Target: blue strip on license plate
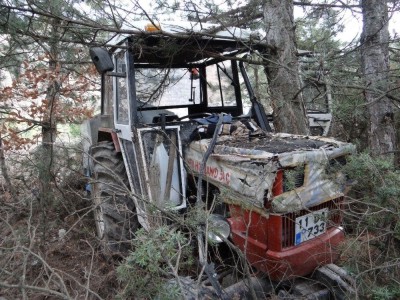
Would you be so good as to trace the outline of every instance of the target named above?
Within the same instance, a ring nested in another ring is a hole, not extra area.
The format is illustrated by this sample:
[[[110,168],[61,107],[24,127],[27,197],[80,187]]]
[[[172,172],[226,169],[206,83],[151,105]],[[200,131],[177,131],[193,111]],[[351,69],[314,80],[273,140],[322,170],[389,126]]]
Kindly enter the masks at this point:
[[[320,210],[312,212],[308,214],[296,218],[295,227],[295,246],[301,243],[312,239],[322,234],[326,231],[328,214],[328,207]]]

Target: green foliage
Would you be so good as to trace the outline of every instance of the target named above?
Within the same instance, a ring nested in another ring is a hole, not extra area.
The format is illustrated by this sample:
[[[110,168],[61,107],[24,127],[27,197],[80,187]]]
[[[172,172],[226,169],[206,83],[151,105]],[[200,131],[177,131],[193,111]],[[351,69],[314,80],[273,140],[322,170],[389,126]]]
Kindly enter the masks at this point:
[[[390,157],[376,157],[364,152],[350,158],[344,169],[346,173],[355,183],[349,198],[349,204],[346,213],[346,222],[349,235],[344,254],[348,268],[352,270],[358,277],[362,294],[369,295],[374,299],[395,299],[399,297],[398,279],[400,275],[399,263],[400,258],[400,170],[394,166]]]
[[[193,263],[189,241],[182,232],[173,229],[167,226],[161,226],[156,229],[148,231],[141,229],[137,232],[136,238],[133,242],[133,250],[129,255],[117,269],[117,276],[124,287],[119,296],[123,299],[133,297],[142,299],[145,298],[152,299],[157,296],[160,299],[171,299],[179,297],[181,292],[177,284],[168,280],[177,275],[178,271],[187,267]]]
[[[353,156],[345,168],[347,175],[354,180],[356,184],[352,192],[356,199],[360,199],[369,213],[365,214],[361,217],[362,225],[366,225],[368,229],[373,231],[380,230],[384,228],[388,228],[389,234],[400,241],[399,226],[400,228],[400,172],[393,164],[391,159],[380,157],[374,157],[365,151],[357,156]]]
[[[373,289],[372,298],[375,300],[381,300],[398,299],[400,296],[400,287],[391,285],[392,286],[377,287],[379,288]]]
[[[290,191],[296,188],[296,186],[299,181],[302,182],[304,181],[304,166],[302,165],[289,169],[285,169],[284,174],[284,178],[283,183],[284,187],[284,191]]]
[[[70,124],[69,127],[69,131],[72,137],[75,138],[79,137],[81,136],[81,132],[80,125],[76,124]]]
[[[335,101],[333,105],[333,110],[337,119],[344,125],[349,128],[356,126],[358,127],[362,126],[366,127],[367,117],[366,110],[364,104],[364,99],[360,93],[353,93],[356,91],[352,91],[343,89],[336,91],[336,99],[341,101]]]
[[[367,144],[367,135],[368,115],[363,92],[364,83],[359,73],[360,63],[360,55],[359,51],[352,51],[352,47],[357,47],[351,43],[346,44],[339,40],[338,35],[343,29],[342,22],[339,12],[333,9],[326,8],[326,9],[305,11],[309,13],[303,18],[296,20],[296,27],[297,43],[298,49],[312,51],[317,53],[314,64],[309,64],[308,70],[303,68],[304,77],[310,77],[316,82],[324,81],[329,84],[332,101],[330,107],[333,117],[333,124],[330,134],[345,140],[350,140],[362,146],[357,148],[365,149]],[[310,71],[314,71],[314,75]]]
[[[335,38],[337,34],[343,30],[343,26],[338,23],[338,18],[337,13],[333,10],[328,9],[319,14],[315,13],[301,19],[296,20],[296,24],[297,44],[299,49],[314,51],[320,53],[327,53],[336,49],[337,50],[341,45],[338,39]]]

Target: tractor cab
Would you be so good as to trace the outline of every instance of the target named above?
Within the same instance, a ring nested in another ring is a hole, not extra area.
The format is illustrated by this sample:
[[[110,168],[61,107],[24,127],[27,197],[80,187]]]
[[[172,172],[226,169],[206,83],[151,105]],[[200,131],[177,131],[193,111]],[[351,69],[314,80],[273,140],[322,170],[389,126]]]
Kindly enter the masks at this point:
[[[146,197],[153,203],[159,202],[171,208],[179,210],[186,207],[186,195],[187,185],[185,163],[182,154],[185,148],[194,138],[193,134],[199,125],[215,125],[219,117],[223,117],[225,123],[231,123],[236,120],[251,119],[263,130],[270,131],[269,120],[261,105],[256,98],[246,68],[254,55],[261,57],[268,47],[252,36],[250,32],[237,28],[227,28],[223,30],[210,25],[201,27],[187,23],[176,25],[166,23],[160,25],[150,24],[137,31],[119,36],[112,40],[113,46],[110,51],[97,47],[90,49],[91,57],[102,78],[101,114],[92,120],[88,127],[99,131],[98,136],[88,135],[88,146],[112,137],[123,156],[133,191]],[[149,226],[145,205],[135,199],[136,209],[140,210],[139,221],[145,227]],[[165,189],[169,195],[172,199],[165,200]]]
[[[187,27],[163,24],[159,29],[147,26],[148,31],[140,31],[133,35],[125,35],[116,40],[116,47],[111,50],[113,56],[107,63],[103,60],[107,57],[104,49],[96,48],[91,48],[91,55],[99,72],[112,81],[112,90],[102,100],[102,113],[114,116],[114,123],[117,127],[121,125],[139,127],[151,124],[158,124],[161,120],[169,122],[202,117],[223,113],[236,117],[249,113],[254,96],[245,68],[243,61],[251,60],[250,54],[262,55],[267,47],[258,40],[256,44],[249,39],[250,33],[237,28],[232,29],[240,32],[231,32],[229,28],[224,31],[218,31],[213,35],[206,33],[216,31],[211,27],[192,34],[172,35],[172,33],[190,31],[199,29],[183,22]],[[244,35],[248,42],[242,43]],[[267,120],[258,120],[262,122]]]

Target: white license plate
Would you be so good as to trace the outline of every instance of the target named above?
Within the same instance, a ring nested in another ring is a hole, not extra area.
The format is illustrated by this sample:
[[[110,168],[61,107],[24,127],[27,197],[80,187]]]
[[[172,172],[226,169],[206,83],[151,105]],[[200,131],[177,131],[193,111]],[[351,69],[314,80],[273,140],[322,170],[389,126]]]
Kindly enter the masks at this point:
[[[322,234],[326,231],[328,214],[328,207],[320,210],[304,215],[300,217],[296,218],[295,227],[295,245],[296,245],[314,238]]]

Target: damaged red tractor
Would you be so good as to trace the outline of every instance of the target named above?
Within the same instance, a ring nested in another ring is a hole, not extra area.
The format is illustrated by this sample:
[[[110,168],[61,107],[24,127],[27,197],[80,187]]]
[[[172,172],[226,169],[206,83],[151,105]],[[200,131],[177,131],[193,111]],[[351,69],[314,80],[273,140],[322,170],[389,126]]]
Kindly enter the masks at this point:
[[[338,247],[345,237],[341,226],[343,203],[347,182],[340,170],[355,149],[353,145],[322,136],[303,136],[272,132],[270,118],[255,95],[254,72],[264,72],[260,61],[268,57],[268,46],[245,31],[237,28],[216,29],[210,25],[178,24],[161,24],[159,28],[149,31],[134,30],[113,40],[109,50],[97,47],[91,49],[91,57],[102,77],[101,114],[84,123],[87,155],[85,162],[86,173],[92,177],[91,192],[96,211],[96,223],[99,235],[108,250],[119,251],[129,247],[129,242],[138,226],[149,229],[154,225],[154,211],[174,211],[184,214],[201,201],[208,213],[209,231],[207,235],[215,248],[227,242],[239,250],[253,269],[268,279],[268,285],[263,285],[262,292],[267,294],[281,289],[281,293],[295,297],[312,295],[326,300],[333,294],[339,298],[353,290],[345,271],[331,264],[338,258]],[[215,268],[210,267],[209,278],[216,296],[227,299],[230,289],[220,287],[221,281]],[[305,283],[302,278],[312,275],[319,285]],[[240,283],[235,292],[247,293],[248,285]],[[210,255],[203,255],[203,265],[209,266]],[[197,240],[200,246],[206,237],[200,234]]]

